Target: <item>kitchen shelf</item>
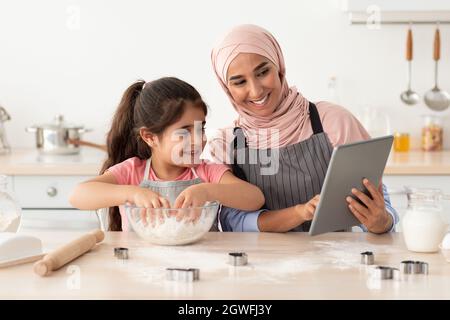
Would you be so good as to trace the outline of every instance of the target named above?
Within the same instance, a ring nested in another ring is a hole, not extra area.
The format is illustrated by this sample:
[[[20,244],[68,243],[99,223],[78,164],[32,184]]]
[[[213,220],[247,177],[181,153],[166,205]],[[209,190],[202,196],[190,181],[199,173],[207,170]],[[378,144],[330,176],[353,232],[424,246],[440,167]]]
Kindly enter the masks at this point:
[[[400,0],[396,1],[388,0],[348,0],[343,3],[343,11],[348,13],[350,24],[357,25],[403,25],[411,23],[419,25],[432,25],[438,22],[441,24],[450,24],[450,1],[444,0]]]
[[[450,24],[450,11],[444,12],[381,12],[379,20],[374,20],[369,13],[361,12],[349,12],[349,20],[350,24],[355,25],[371,25],[375,24],[388,25],[407,25],[411,23],[414,25],[433,25],[437,23],[442,24]]]

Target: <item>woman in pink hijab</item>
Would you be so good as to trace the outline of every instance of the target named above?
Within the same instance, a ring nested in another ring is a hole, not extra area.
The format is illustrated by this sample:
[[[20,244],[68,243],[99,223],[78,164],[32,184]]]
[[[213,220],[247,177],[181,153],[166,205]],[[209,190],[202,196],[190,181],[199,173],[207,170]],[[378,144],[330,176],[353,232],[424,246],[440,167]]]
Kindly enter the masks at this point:
[[[307,100],[294,86],[290,87],[287,82],[283,55],[277,40],[266,30],[256,25],[241,25],[232,29],[213,50],[211,56],[213,67],[218,80],[238,114],[233,126],[220,130],[219,134],[210,141],[211,154],[215,161],[231,164],[236,175],[260,187],[266,198],[265,210],[247,215],[258,215],[249,219],[241,231],[253,230],[282,232],[289,231],[308,231],[314,214],[333,148],[338,145],[368,139],[369,135],[356,118],[344,108],[325,101],[313,103]],[[351,191],[364,205],[348,196],[347,200],[349,209],[361,223],[363,230],[378,233],[392,231],[398,220],[398,215],[392,207],[385,186],[377,187],[365,179],[364,184],[371,194],[372,199],[357,189]],[[220,216],[233,215],[242,219],[241,215],[231,209],[224,208]],[[226,231],[227,225],[221,227]]]

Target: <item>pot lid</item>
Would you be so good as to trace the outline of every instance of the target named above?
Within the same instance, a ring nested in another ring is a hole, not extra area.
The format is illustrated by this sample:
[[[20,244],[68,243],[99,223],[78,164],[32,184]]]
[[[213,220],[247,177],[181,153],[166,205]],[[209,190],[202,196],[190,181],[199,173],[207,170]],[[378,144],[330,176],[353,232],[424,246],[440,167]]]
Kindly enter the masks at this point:
[[[54,117],[54,118],[53,122],[35,126],[33,126],[37,128],[50,129],[82,129],[85,127],[82,125],[74,125],[76,124],[69,123],[64,120],[64,116],[60,114],[59,114]]]

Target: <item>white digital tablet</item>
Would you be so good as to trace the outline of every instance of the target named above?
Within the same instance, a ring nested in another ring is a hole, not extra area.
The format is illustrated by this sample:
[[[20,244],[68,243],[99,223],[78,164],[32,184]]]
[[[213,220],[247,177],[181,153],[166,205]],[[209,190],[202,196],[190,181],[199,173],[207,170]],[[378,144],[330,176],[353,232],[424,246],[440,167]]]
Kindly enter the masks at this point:
[[[339,146],[335,148],[332,154],[323,185],[321,190],[320,199],[313,218],[309,232],[310,235],[316,235],[329,232],[344,230],[361,224],[351,212],[346,201],[347,196],[355,197],[351,192],[351,188],[356,188],[369,195],[368,191],[364,186],[362,182],[364,177],[377,186],[383,174],[384,170],[393,142],[393,135],[358,142]]]

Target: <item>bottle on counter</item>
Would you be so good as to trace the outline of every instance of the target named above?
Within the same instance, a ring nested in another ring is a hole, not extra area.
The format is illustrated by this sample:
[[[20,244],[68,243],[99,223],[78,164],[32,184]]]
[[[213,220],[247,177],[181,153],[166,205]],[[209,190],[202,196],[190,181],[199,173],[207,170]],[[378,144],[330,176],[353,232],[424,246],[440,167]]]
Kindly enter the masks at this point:
[[[339,96],[337,80],[336,76],[333,75],[329,78],[328,83],[328,101],[332,102],[336,104],[340,104],[340,100]]]
[[[10,191],[8,189],[8,185],[7,176],[3,175],[0,175],[0,232],[17,232],[20,224],[21,218],[21,208]]]
[[[366,129],[370,136],[372,138],[384,136],[392,134],[390,117],[387,113],[380,109],[369,105],[365,105],[361,111],[354,113],[365,129]]]
[[[410,148],[410,136],[408,133],[404,133],[396,132],[394,135],[394,141],[393,143],[394,151],[399,152],[408,152]]]
[[[438,151],[442,150],[443,146],[443,133],[442,120],[439,116],[427,115],[424,118],[424,125],[422,129],[422,134],[421,138],[422,144],[422,151]]]

